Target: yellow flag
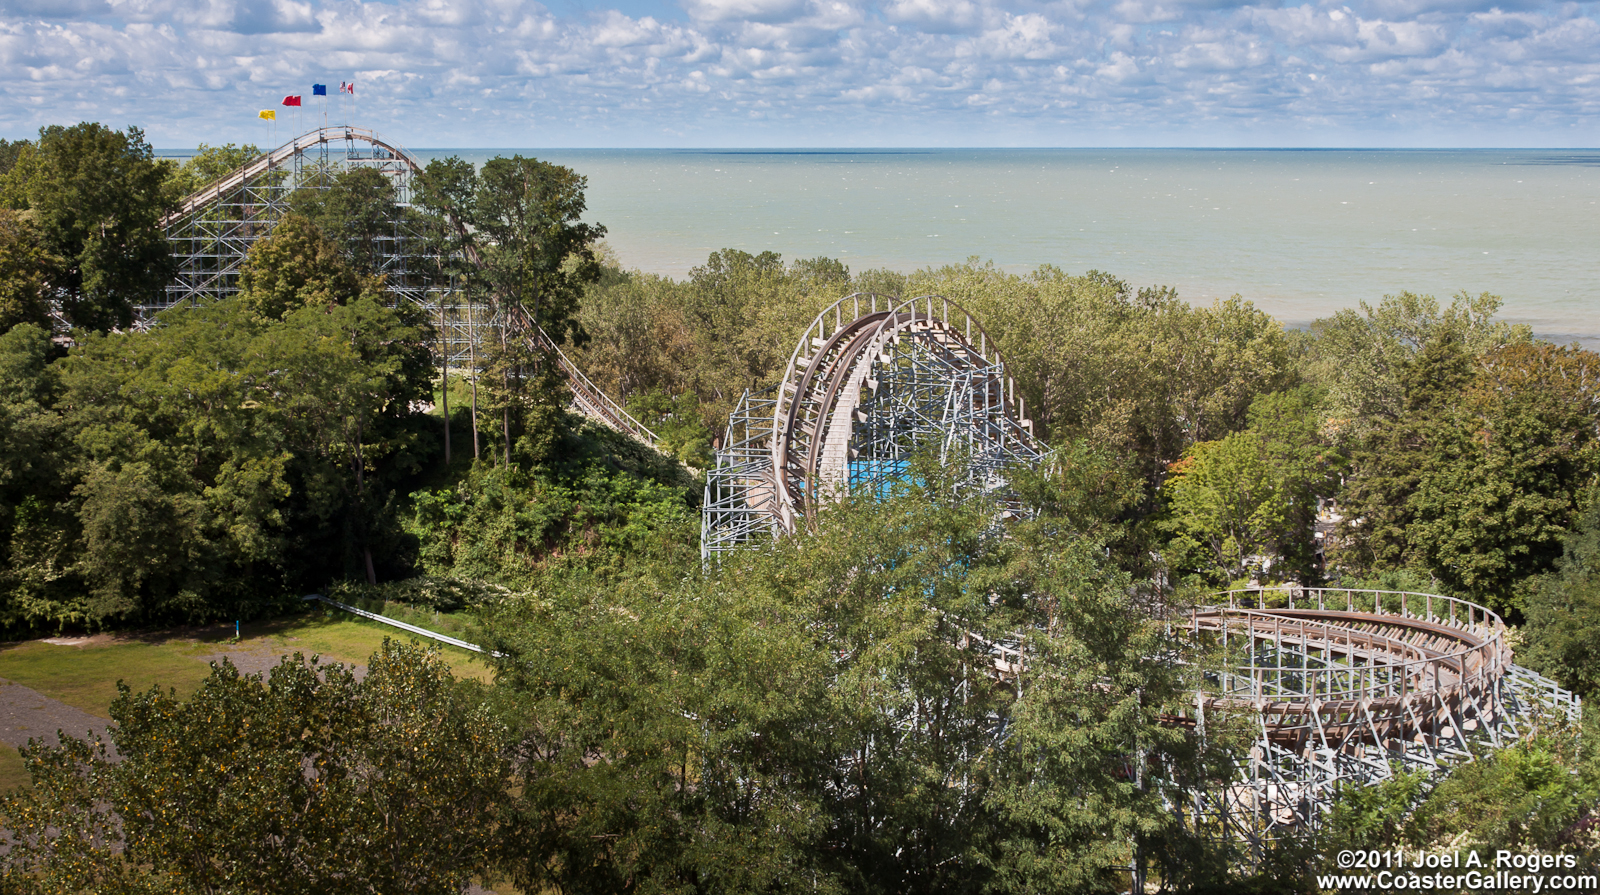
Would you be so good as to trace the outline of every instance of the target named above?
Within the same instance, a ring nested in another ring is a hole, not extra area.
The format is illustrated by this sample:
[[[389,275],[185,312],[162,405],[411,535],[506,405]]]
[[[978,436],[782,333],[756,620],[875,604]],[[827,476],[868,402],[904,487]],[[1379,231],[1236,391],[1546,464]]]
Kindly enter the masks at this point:
[[[276,114],[275,110],[263,110],[259,112],[258,118],[265,120],[276,120]]]

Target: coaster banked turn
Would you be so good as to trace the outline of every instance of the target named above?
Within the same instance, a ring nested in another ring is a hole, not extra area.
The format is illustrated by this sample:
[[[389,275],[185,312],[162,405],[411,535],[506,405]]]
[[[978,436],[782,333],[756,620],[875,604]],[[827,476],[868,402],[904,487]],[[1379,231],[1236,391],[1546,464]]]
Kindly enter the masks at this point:
[[[1195,648],[1219,648],[1239,662],[1208,674],[1191,710],[1168,720],[1200,730],[1223,715],[1251,718],[1257,736],[1232,785],[1190,793],[1178,809],[1195,828],[1259,845],[1287,831],[1319,822],[1341,783],[1371,783],[1411,770],[1440,771],[1518,738],[1541,714],[1577,720],[1579,701],[1551,681],[1514,664],[1503,621],[1488,608],[1446,596],[1365,590],[1282,587],[1227,592],[1182,619]],[[955,468],[958,488],[1001,498],[1002,513],[1026,512],[1004,500],[1008,473],[1045,458],[1001,358],[977,319],[938,295],[903,300],[863,293],[847,297],[819,314],[795,348],[778,387],[741,397],[707,480],[702,521],[702,555],[710,562],[727,550],[771,540],[816,521],[818,506],[848,491],[879,493],[907,475],[911,456],[928,451]],[[1029,662],[1016,643],[988,644],[996,673],[1025,688]]]
[[[1340,783],[1371,783],[1411,769],[1440,770],[1521,736],[1540,715],[1577,719],[1579,702],[1548,679],[1515,665],[1503,620],[1484,607],[1440,595],[1289,587],[1228,592],[1182,619],[1195,646],[1218,645],[1238,661],[1208,674],[1191,710],[1170,720],[1203,731],[1221,713],[1250,718],[1257,737],[1233,784],[1190,794],[1181,809],[1194,826],[1260,844],[1282,831],[1318,822]],[[709,562],[725,551],[765,542],[816,522],[819,507],[847,492],[882,493],[907,476],[912,457],[931,453],[956,471],[957,490],[999,499],[1003,514],[1027,512],[1006,499],[1009,473],[1046,457],[995,345],[974,316],[942,297],[848,296],[820,313],[797,343],[778,386],[741,396],[706,480],[701,552]],[[237,292],[240,268],[251,245],[272,231],[295,188],[326,183],[328,173],[370,166],[391,179],[400,208],[410,205],[412,179],[422,168],[407,152],[368,129],[344,126],[317,129],[275,149],[188,197],[164,223],[180,270],[162,302],[138,310],[146,323],[160,310]],[[466,366],[471,340],[504,331],[554,356],[568,380],[575,409],[650,445],[658,438],[591,382],[514,302],[469,293],[421,274],[422,245],[402,213],[378,243],[379,271],[396,295],[424,306],[441,330],[446,368]],[[1016,643],[986,644],[997,674],[1025,689],[1029,662]]]

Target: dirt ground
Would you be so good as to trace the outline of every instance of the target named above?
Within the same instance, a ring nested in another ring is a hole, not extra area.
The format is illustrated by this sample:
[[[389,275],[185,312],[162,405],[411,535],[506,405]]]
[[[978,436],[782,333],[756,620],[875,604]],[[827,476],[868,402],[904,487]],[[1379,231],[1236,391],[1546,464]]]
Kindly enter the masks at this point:
[[[36,738],[55,744],[59,742],[57,731],[82,738],[92,734],[98,736],[110,746],[109,727],[113,723],[46,696],[26,686],[0,678],[0,742],[19,748]],[[244,647],[196,657],[202,663],[218,662],[226,656],[242,674],[264,674],[279,663],[281,652],[268,647]],[[69,648],[114,641],[115,635],[100,634],[91,637],[47,639],[43,642]],[[357,679],[364,678],[367,669],[363,664],[354,668]]]
[[[81,738],[93,733],[109,744],[107,729],[110,722],[45,696],[32,689],[0,678],[0,741],[19,748],[27,744],[32,737],[44,740],[53,745],[58,743],[57,731]]]

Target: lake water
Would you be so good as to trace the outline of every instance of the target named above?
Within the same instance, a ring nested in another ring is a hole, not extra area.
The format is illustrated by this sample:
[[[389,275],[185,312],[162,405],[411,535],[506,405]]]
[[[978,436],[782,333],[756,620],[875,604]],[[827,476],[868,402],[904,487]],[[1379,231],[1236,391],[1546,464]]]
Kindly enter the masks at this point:
[[[412,150],[423,159],[456,155],[477,162],[518,151],[569,166],[588,177],[589,220],[605,224],[609,243],[625,266],[681,278],[718,248],[779,252],[787,259],[829,255],[857,271],[878,267],[906,271],[978,257],[1018,273],[1049,263],[1074,274],[1097,268],[1139,285],[1170,285],[1194,303],[1240,294],[1293,326],[1403,289],[1446,297],[1460,290],[1493,292],[1504,297],[1502,317],[1531,324],[1543,337],[1600,347],[1600,151],[1104,150]]]
[[[588,176],[589,219],[607,225],[608,241],[626,266],[681,277],[719,247],[780,251],[787,259],[828,255],[858,270],[882,267],[905,271],[978,257],[1019,273],[1049,263],[1073,273],[1099,268],[1139,285],[1172,285],[1190,301],[1205,302],[1239,293],[1290,324],[1302,325],[1337,309],[1406,289],[1446,297],[1460,290],[1493,292],[1505,298],[1502,314],[1558,341],[1600,342],[1600,151],[933,150],[929,151],[759,151],[525,150]],[[511,151],[422,150],[423,157],[457,154],[475,161]]]

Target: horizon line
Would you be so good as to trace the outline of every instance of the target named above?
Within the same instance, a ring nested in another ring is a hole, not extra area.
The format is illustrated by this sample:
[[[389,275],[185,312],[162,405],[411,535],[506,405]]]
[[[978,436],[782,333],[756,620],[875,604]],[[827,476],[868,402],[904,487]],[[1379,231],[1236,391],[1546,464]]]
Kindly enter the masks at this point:
[[[1257,146],[1247,145],[1225,146],[1185,145],[1159,146],[1067,146],[1047,145],[1025,146],[936,146],[919,145],[893,146],[524,146],[431,146],[417,144],[410,151],[435,150],[484,151],[636,151],[679,152],[791,153],[884,152],[944,152],[965,151],[988,152],[1025,151],[1203,151],[1230,152],[1255,151],[1288,152],[1475,152],[1498,151],[1547,152],[1600,152],[1600,146],[1571,147],[1555,146],[1433,146],[1411,147],[1361,146]],[[154,152],[194,152],[200,147],[151,147]]]

